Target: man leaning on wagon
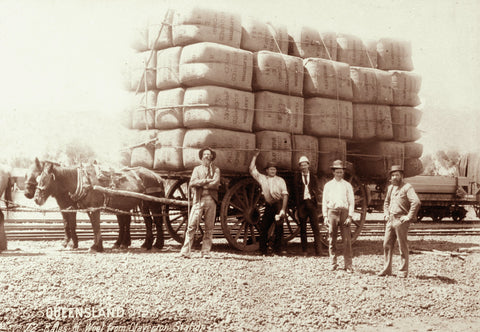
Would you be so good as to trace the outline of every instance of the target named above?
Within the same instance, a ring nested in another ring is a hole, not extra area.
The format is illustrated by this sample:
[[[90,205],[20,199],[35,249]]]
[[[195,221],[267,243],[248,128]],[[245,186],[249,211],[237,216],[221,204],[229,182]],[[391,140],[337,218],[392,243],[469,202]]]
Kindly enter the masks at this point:
[[[350,225],[353,219],[354,208],[355,202],[353,189],[350,183],[343,179],[345,166],[341,160],[335,160],[331,167],[334,178],[325,184],[323,192],[322,205],[322,211],[325,223],[328,227],[329,243],[329,254],[331,261],[331,270],[337,270],[337,256],[336,249],[338,227],[340,227],[344,246],[344,258],[345,270],[350,273],[353,273]]]
[[[260,252],[263,254],[268,254],[267,241],[269,228],[275,221],[276,215],[282,222],[282,224],[275,227],[275,238],[273,248],[278,254],[286,254],[285,244],[283,242],[283,220],[286,215],[286,212],[288,200],[288,192],[285,180],[277,175],[277,167],[273,162],[269,162],[265,169],[266,175],[259,173],[256,167],[256,160],[260,152],[259,150],[255,150],[255,153],[252,159],[249,167],[250,173],[255,180],[260,184],[265,201],[265,209],[260,226],[260,240],[259,238]]]
[[[408,250],[407,235],[409,226],[411,221],[415,219],[420,205],[420,201],[411,184],[404,182],[404,172],[400,165],[393,165],[389,173],[391,184],[388,188],[384,204],[384,217],[386,224],[384,242],[384,269],[377,275],[382,276],[391,275],[392,271],[392,260],[395,241],[398,241],[401,260],[401,264],[398,276],[405,279],[408,275],[409,252]]]
[[[184,243],[181,250],[181,257],[190,258],[191,254],[191,250],[194,240],[195,233],[203,215],[205,226],[202,243],[201,254],[203,258],[210,258],[210,252],[212,245],[214,224],[216,215],[216,209],[218,198],[218,190],[220,183],[220,169],[213,164],[217,154],[210,148],[204,148],[199,151],[199,157],[201,161],[201,165],[194,167],[189,185],[193,192],[193,205],[189,217],[187,230]]]

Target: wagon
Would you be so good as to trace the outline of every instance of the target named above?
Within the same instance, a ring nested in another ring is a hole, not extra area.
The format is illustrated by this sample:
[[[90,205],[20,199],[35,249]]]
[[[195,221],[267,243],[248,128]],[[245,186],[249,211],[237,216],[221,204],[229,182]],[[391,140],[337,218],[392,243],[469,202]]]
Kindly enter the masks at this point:
[[[259,247],[259,235],[258,226],[264,210],[264,202],[259,184],[248,174],[226,174],[222,173],[217,210],[216,224],[220,223],[223,234],[231,247],[243,251],[256,251]],[[183,243],[188,221],[189,204],[165,204],[164,220],[170,236],[180,243]],[[357,239],[364,225],[367,211],[367,201],[366,188],[353,173],[349,172],[345,178],[353,184],[355,196],[355,214],[352,226],[352,243]],[[166,194],[168,200],[182,201],[189,202],[188,182],[190,178],[190,172],[161,173],[169,182],[169,188]],[[289,199],[288,208],[288,219],[284,226],[284,240],[289,241],[296,237],[300,231],[299,221],[296,215],[296,208],[293,200]],[[327,246],[328,242],[327,228],[323,224],[323,219],[320,215],[321,226],[321,241]],[[293,178],[293,172],[285,173],[280,171],[278,175],[285,179],[290,189]],[[323,186],[328,179],[327,175],[319,177],[319,189],[323,189]],[[200,224],[200,235],[204,234]],[[321,213],[321,206],[319,206],[318,212]]]
[[[455,221],[462,221],[466,216],[467,212],[466,207],[470,206],[474,208],[477,217],[480,217],[480,191],[477,185],[472,179],[462,176],[429,176],[421,175],[407,178],[404,180],[411,184],[414,188],[421,201],[421,206],[416,219],[419,221],[426,217],[430,217],[434,222],[438,222],[445,218],[451,217]],[[370,198],[369,211],[376,210],[381,211],[383,207],[383,203],[386,191],[385,184],[368,185],[368,190]]]

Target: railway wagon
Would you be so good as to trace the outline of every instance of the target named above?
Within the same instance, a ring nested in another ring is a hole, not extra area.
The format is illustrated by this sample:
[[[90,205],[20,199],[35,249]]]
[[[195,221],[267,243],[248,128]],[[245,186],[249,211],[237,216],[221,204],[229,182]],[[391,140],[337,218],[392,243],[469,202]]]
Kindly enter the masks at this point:
[[[413,186],[422,203],[416,219],[419,221],[426,217],[430,217],[434,222],[438,222],[445,218],[451,218],[455,221],[462,221],[466,216],[467,212],[466,207],[470,206],[474,208],[477,217],[480,217],[480,191],[477,184],[473,179],[463,176],[436,176],[420,175],[404,179]],[[369,211],[375,210],[379,211],[383,211],[383,203],[386,192],[386,184],[368,185],[369,205]]]

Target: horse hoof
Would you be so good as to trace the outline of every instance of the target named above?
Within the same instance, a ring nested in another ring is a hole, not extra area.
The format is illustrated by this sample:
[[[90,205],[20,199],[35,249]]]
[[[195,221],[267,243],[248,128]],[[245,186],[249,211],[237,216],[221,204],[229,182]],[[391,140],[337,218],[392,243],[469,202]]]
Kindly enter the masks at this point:
[[[112,246],[112,249],[119,249],[120,247],[120,245],[116,243]]]
[[[104,251],[103,246],[92,246],[91,248],[90,246],[89,252],[92,253],[99,253]]]
[[[154,248],[159,250],[163,249],[164,245],[165,244],[161,244],[155,243],[154,246]]]
[[[120,249],[124,250],[128,249],[128,245],[120,245]]]

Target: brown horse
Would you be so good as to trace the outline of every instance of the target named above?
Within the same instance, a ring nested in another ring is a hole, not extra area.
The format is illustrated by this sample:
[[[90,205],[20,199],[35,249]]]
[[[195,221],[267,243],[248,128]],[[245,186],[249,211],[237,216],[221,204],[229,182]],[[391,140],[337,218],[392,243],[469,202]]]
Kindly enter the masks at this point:
[[[9,202],[13,201],[12,200],[12,188],[13,184],[11,179],[10,172],[8,167],[0,164],[0,198],[3,196],[6,202],[4,203],[8,209]],[[4,215],[0,208],[0,252],[7,249],[7,242],[6,235],[4,227]]]
[[[65,237],[64,236],[63,246],[66,247],[70,244],[73,249],[78,248],[78,237],[76,231],[76,212],[68,212],[62,211],[61,213],[63,218]],[[37,178],[41,174],[43,167],[42,163],[37,158],[28,171],[26,178],[24,194],[28,199],[33,199],[37,185]],[[57,190],[53,196],[57,202],[58,205],[61,210],[66,210],[75,207],[76,203],[72,200],[67,191],[63,190]]]
[[[131,216],[127,213],[138,206],[141,210],[147,227],[147,234],[145,242],[142,246],[148,249],[152,247],[153,239],[152,222],[155,222],[157,229],[157,239],[154,246],[161,249],[164,243],[163,234],[162,214],[163,208],[161,204],[149,201],[145,201],[135,198],[120,196],[107,196],[91,188],[95,185],[106,186],[114,185],[116,189],[140,193],[146,193],[153,196],[164,197],[164,182],[162,178],[152,171],[145,168],[126,169],[118,173],[113,173],[106,179],[101,179],[93,166],[82,168],[67,168],[51,162],[44,162],[42,166],[37,159],[37,168],[42,170],[38,182],[34,197],[35,202],[39,205],[43,205],[49,196],[57,197],[66,193],[74,203],[74,206],[82,209],[93,208],[88,214],[91,222],[94,234],[94,243],[91,249],[95,251],[103,251],[103,243],[100,230],[100,211],[101,207],[107,207],[116,211],[119,228],[119,236],[116,245],[127,248],[130,244],[130,228]]]

